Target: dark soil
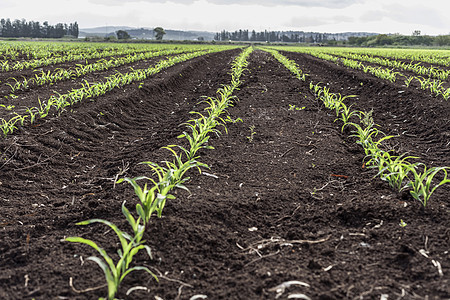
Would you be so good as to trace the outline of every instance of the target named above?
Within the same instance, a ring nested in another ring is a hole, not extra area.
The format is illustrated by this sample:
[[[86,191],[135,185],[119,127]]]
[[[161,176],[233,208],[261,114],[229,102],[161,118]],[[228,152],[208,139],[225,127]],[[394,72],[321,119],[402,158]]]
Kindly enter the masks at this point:
[[[228,112],[233,119],[241,118],[243,122],[228,124],[228,132],[211,138],[210,143],[215,149],[202,151],[200,160],[212,168],[201,174],[192,171],[187,186],[190,191],[178,190],[175,199],[167,203],[162,218],[154,218],[145,237],[153,252],[153,261],[141,252],[135,259],[136,265],[147,266],[159,276],[159,283],[143,272],[130,273],[121,286],[118,299],[188,299],[196,295],[205,295],[210,299],[285,299],[303,294],[313,299],[450,299],[449,214],[448,185],[438,189],[425,209],[406,193],[398,194],[364,166],[364,152],[334,120],[335,113],[320,106],[309,89],[309,84],[296,79],[267,53],[257,50],[251,55],[249,69],[242,78],[243,83],[236,95],[239,99]],[[73,111],[33,124],[0,141],[0,299],[94,299],[106,295],[105,279],[99,267],[85,258],[97,254],[89,247],[63,241],[64,237],[79,236],[94,240],[113,256],[119,243],[105,225],[75,226],[78,221],[96,218],[112,221],[124,230],[129,230],[120,208],[124,200],[131,211],[137,200],[130,185],[113,183],[117,176],[151,175],[149,168],[138,163],[145,161],[159,162],[171,156],[160,147],[181,142],[177,137],[184,129],[181,124],[190,118],[189,111],[201,111],[201,96],[214,96],[218,87],[229,81],[229,64],[240,50],[233,50],[208,55],[174,66],[147,80],[142,88],[134,85],[73,107]],[[393,145],[397,150],[419,156],[429,166],[449,166],[449,103],[410,88],[399,94],[399,86],[384,82],[364,73],[346,69],[302,54],[289,54],[314,81],[329,82],[331,91],[358,95],[355,106],[358,110],[373,110],[374,120],[384,132],[398,134]],[[276,288],[289,280],[303,282],[282,288]],[[127,296],[125,291],[134,286],[144,287]],[[290,111],[289,104],[303,109]],[[401,220],[407,223],[406,228],[399,225]]]

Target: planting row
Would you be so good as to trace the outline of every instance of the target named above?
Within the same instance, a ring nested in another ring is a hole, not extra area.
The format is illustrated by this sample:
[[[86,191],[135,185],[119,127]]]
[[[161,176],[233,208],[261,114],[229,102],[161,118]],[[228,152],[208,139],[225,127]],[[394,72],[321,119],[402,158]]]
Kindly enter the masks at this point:
[[[114,299],[120,284],[129,273],[139,270],[148,272],[157,280],[157,276],[145,266],[131,266],[133,258],[140,250],[146,250],[151,259],[151,248],[146,245],[143,236],[149,226],[150,218],[154,215],[161,218],[166,201],[174,198],[172,191],[177,188],[187,189],[182,184],[190,179],[185,174],[189,169],[196,168],[201,172],[201,168],[209,168],[206,164],[199,162],[197,152],[201,149],[213,149],[208,144],[210,134],[220,134],[216,126],[225,126],[226,120],[220,116],[225,113],[227,108],[232,105],[233,92],[241,84],[240,78],[247,65],[246,59],[253,49],[248,47],[232,64],[231,83],[220,88],[217,92],[217,96],[205,100],[208,106],[205,110],[205,114],[198,112],[191,113],[199,118],[189,120],[185,124],[190,133],[186,131],[178,137],[185,138],[190,146],[186,148],[179,145],[169,145],[165,147],[174,157],[166,161],[164,166],[151,162],[142,162],[150,167],[153,173],[151,177],[143,176],[119,179],[118,183],[126,181],[132,185],[139,201],[136,205],[137,218],[127,209],[124,202],[122,206],[122,211],[132,230],[132,235],[122,231],[115,225],[108,221],[100,219],[92,219],[87,221],[79,222],[78,225],[86,225],[94,223],[101,223],[110,227],[120,240],[121,247],[118,251],[119,259],[116,264],[105,250],[98,246],[94,241],[79,237],[67,237],[66,241],[85,244],[93,248],[99,253],[100,257],[89,257],[88,259],[97,263],[104,273],[108,288],[108,300]],[[143,186],[138,183],[141,179],[147,181]]]
[[[447,101],[450,97],[450,88],[447,82],[450,70],[445,70],[433,67],[426,67],[422,66],[418,63],[409,62],[408,65],[404,62],[383,58],[373,57],[368,55],[347,53],[347,57],[345,53],[334,54],[333,50],[320,50],[308,48],[283,48],[283,50],[305,53],[337,64],[341,62],[344,66],[363,71],[365,73],[369,73],[379,78],[392,82],[396,82],[398,78],[402,78],[406,88],[415,83],[423,90],[429,90],[433,96],[441,96]],[[399,68],[411,72],[416,75],[408,76],[392,69],[363,64],[360,60],[369,62],[376,65],[377,64],[394,68]],[[356,58],[357,60],[351,59]]]
[[[326,86],[322,86],[320,82],[315,84],[309,80],[310,89],[323,104],[327,108],[335,111],[337,120],[343,121],[342,130],[347,127],[351,126],[353,128],[351,137],[356,138],[356,142],[363,147],[366,157],[365,165],[370,168],[374,168],[378,171],[375,176],[379,176],[383,180],[388,182],[390,186],[399,192],[405,190],[409,190],[413,198],[417,200],[425,207],[434,191],[439,187],[450,182],[448,175],[448,171],[449,167],[427,167],[425,164],[417,162],[411,162],[412,159],[417,159],[418,157],[407,156],[404,152],[396,156],[394,150],[387,147],[383,142],[394,137],[391,135],[386,135],[379,130],[373,120],[372,113],[360,111],[352,110],[351,105],[345,104],[344,100],[355,96],[350,95],[346,96],[330,92],[330,87]],[[275,50],[265,49],[290,70],[294,73],[297,78],[305,81],[308,75],[303,73],[295,62],[286,58]],[[358,122],[351,120],[356,118]]]
[[[448,50],[420,49],[386,49],[378,48],[374,49],[362,48],[328,48],[326,50],[321,48],[321,51],[328,53],[341,55],[347,57],[354,54],[364,56],[373,57],[371,58],[390,59],[401,60],[408,64],[413,64],[418,62],[442,66],[446,67],[450,67],[450,54]]]

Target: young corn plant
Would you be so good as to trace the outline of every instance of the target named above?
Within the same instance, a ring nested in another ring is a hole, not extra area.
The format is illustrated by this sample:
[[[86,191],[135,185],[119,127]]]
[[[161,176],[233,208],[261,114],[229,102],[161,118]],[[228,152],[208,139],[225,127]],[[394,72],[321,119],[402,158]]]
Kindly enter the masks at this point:
[[[21,86],[21,82],[15,78],[9,78],[12,79],[16,82],[12,83],[14,84],[8,83],[5,84],[9,86],[11,90],[10,92],[13,94],[17,91],[20,90]]]
[[[408,76],[410,77],[406,77],[405,82],[404,80],[406,87],[409,87],[411,83],[414,78],[414,76]]]
[[[152,162],[142,162],[150,167],[156,177],[156,180],[145,176],[141,176],[134,178],[124,178],[117,181],[119,183],[126,181],[132,185],[136,194],[141,202],[136,205],[136,209],[138,216],[143,220],[144,228],[148,226],[151,217],[155,212],[159,218],[160,218],[167,199],[175,199],[175,197],[169,193],[175,188],[188,189],[182,184],[190,178],[183,175],[191,168],[197,168],[201,173],[201,167],[209,168],[206,164],[198,162],[195,157],[183,163],[182,154],[178,154],[171,147],[180,147],[171,145],[165,148],[172,152],[174,158],[173,162],[165,161],[166,166],[161,166]],[[138,183],[139,180],[146,180],[150,182],[150,188],[146,182],[142,188]]]
[[[169,183],[169,180],[165,178],[161,181],[157,182],[151,178],[143,176],[133,178],[121,178],[116,182],[119,183],[126,181],[132,185],[134,189],[135,193],[138,197],[140,201],[136,206],[136,212],[139,217],[138,220],[143,220],[143,227],[145,228],[148,226],[151,216],[156,212],[159,217],[161,217],[163,208],[166,198],[174,199],[174,196],[169,194],[170,189],[173,188]],[[150,187],[146,182],[142,188],[137,182],[144,179],[150,181]],[[136,224],[133,228],[136,236],[136,229],[137,231]],[[134,222],[129,220],[129,223],[137,224]]]
[[[170,145],[162,148],[169,150],[173,156],[173,161],[165,161],[166,167],[163,167],[156,164],[151,164],[157,169],[161,172],[168,173],[169,185],[172,186],[185,187],[180,185],[191,178],[188,177],[184,177],[185,173],[192,168],[197,168],[200,174],[201,172],[201,167],[209,169],[209,166],[196,160],[198,157],[189,158],[185,161],[183,161],[183,153],[186,154],[186,150],[180,146],[176,145]],[[179,148],[183,151],[179,154],[172,148]]]
[[[197,152],[201,149],[215,149],[211,146],[207,145],[209,138],[209,134],[212,133],[220,134],[220,131],[214,128],[218,122],[212,118],[205,118],[202,114],[198,113],[202,117],[190,121],[184,124],[191,130],[191,134],[184,132],[177,138],[186,138],[189,143],[189,149],[186,149],[180,146],[178,147],[183,150],[189,160],[194,158]]]
[[[447,89],[442,91],[442,95],[445,100],[448,100],[450,97],[450,88]]]
[[[96,223],[104,224],[110,227],[116,234],[119,239],[121,245],[121,249],[118,249],[119,260],[115,263],[105,250],[97,245],[94,241],[79,237],[69,237],[65,238],[66,241],[71,242],[84,244],[89,246],[96,250],[100,255],[100,257],[94,256],[88,257],[87,259],[97,263],[104,273],[108,289],[108,294],[107,299],[111,300],[115,299],[115,296],[118,291],[120,285],[127,275],[134,271],[145,271],[158,280],[155,274],[146,267],[142,266],[138,266],[130,267],[133,257],[141,250],[146,250],[150,258],[152,258],[150,247],[142,244],[144,241],[136,242],[136,237],[131,236],[125,232],[121,231],[116,225],[108,221],[100,219],[93,219],[77,223],[77,225],[86,225]],[[130,213],[127,219],[132,215]]]
[[[383,133],[376,128],[374,123],[370,121],[364,121],[364,117],[362,121],[363,127],[358,124],[350,122],[348,124],[353,126],[357,130],[353,130],[354,134],[350,135],[352,137],[356,137],[357,139],[356,143],[361,145],[363,148],[367,157],[377,156],[380,150],[378,146],[384,141],[393,137],[394,136],[385,136],[376,141],[372,140],[374,136],[375,138],[378,134]]]
[[[35,107],[28,108],[27,106],[26,110],[26,114],[27,112],[30,116],[30,123],[33,124],[35,120],[36,116],[38,112],[36,112],[37,108]]]
[[[332,95],[334,103],[334,107],[336,114],[337,118],[341,112],[341,111],[344,106],[346,110],[346,108],[344,101],[345,99],[350,98],[356,97],[356,95],[352,95],[342,96],[341,94],[337,94],[333,93]]]
[[[6,111],[10,111],[14,109],[15,107],[15,105],[10,105],[0,104],[0,107],[4,108]]]
[[[378,172],[375,177],[379,176],[383,181],[387,181],[390,186],[394,189],[400,192],[406,188],[405,182],[409,182],[408,174],[411,169],[417,166],[417,163],[413,164],[407,161],[409,159],[415,159],[418,157],[408,156],[404,157],[404,154],[397,156],[390,155],[390,153],[385,151],[380,151],[368,162],[369,168],[378,168]]]
[[[434,80],[429,84],[429,88],[431,92],[432,93],[436,95],[434,96],[438,96],[443,93],[442,92],[443,88],[442,89],[443,82],[442,82],[439,80]]]
[[[343,132],[345,127],[349,125],[350,121],[350,118],[355,115],[359,115],[361,113],[350,109],[354,105],[347,106],[342,102],[339,107],[339,109],[340,117],[334,120],[340,120],[344,123],[343,124],[341,128],[341,132]]]
[[[16,123],[19,122],[23,123],[25,117],[19,116],[21,115],[15,114],[17,115],[8,120],[3,119],[2,117],[0,120],[1,120],[0,129],[3,133],[5,137],[16,129],[17,129]]]
[[[51,108],[53,104],[52,99],[54,98],[50,98],[47,102],[43,101],[42,103],[40,99],[38,99],[39,105],[37,108],[40,118],[44,118],[48,115]]]
[[[417,77],[415,78],[419,81],[421,89],[424,90],[426,90],[431,83],[431,79],[429,78]]]
[[[450,183],[450,179],[447,178],[448,174],[447,171],[448,167],[433,167],[428,169],[424,164],[418,163],[410,166],[409,171],[413,176],[410,180],[406,187],[411,188],[410,194],[424,206],[422,207],[426,207],[431,196],[436,189],[441,186],[447,183]],[[443,173],[443,179],[433,186],[432,182],[434,178],[438,173]],[[422,168],[422,172],[418,171],[420,166]]]
[[[249,127],[250,131],[250,136],[247,136],[247,140],[248,139],[250,143],[252,143],[254,139],[254,136],[256,133],[254,129],[255,129],[255,125],[252,125]]]

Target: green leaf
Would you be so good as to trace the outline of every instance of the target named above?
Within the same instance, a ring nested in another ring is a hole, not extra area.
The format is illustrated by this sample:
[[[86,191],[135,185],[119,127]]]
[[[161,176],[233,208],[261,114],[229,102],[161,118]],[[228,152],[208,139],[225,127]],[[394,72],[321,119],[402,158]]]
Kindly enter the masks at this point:
[[[115,279],[111,273],[110,269],[108,267],[100,258],[93,256],[87,258],[87,260],[89,260],[93,261],[99,265],[103,271],[104,272],[107,283],[108,289],[108,299],[114,299],[115,295],[117,292],[119,282]]]
[[[126,201],[125,200],[122,204],[122,211],[125,216],[127,220],[131,226],[134,232],[136,233],[136,229],[137,229],[136,225],[136,221],[129,211],[125,206]]]
[[[141,204],[137,204],[136,206],[137,214],[144,220],[148,220],[143,208],[142,208]]]
[[[99,253],[107,263],[109,266],[110,270],[113,270],[113,275],[115,275],[115,266],[112,260],[107,254],[105,250],[101,248],[94,242],[90,240],[79,237],[68,237],[64,240],[71,242],[75,242],[85,244],[93,248],[99,252]]]
[[[159,281],[156,275],[152,272],[146,267],[141,266],[138,266],[131,268],[125,271],[120,278],[120,282],[130,273],[134,271],[141,270],[145,271],[155,278],[156,281]]]

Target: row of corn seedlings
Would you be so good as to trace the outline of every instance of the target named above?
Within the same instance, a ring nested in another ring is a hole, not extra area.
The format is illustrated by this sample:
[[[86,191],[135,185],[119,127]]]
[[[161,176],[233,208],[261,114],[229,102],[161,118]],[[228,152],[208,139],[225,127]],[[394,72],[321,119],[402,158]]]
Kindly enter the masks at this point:
[[[353,96],[342,96],[341,94],[331,93],[327,86],[321,86],[320,82],[315,84],[310,80],[310,90],[314,92],[315,96],[322,101],[325,107],[332,110],[335,110],[337,119],[343,121],[342,131],[347,126],[352,126],[354,129],[351,136],[357,138],[357,143],[361,145],[365,151],[368,167],[377,169],[377,174],[381,179],[388,182],[390,186],[400,192],[404,190],[409,189],[413,198],[417,200],[425,207],[434,191],[439,187],[450,182],[450,178],[448,178],[448,167],[434,167],[428,168],[425,164],[416,162],[411,162],[410,159],[416,159],[418,157],[406,156],[406,154],[394,155],[392,150],[384,150],[382,146],[382,142],[394,137],[384,135],[377,127],[373,120],[370,112],[363,112],[350,109],[352,105],[347,106],[344,102],[345,99]],[[271,53],[283,64],[291,71],[296,65],[295,62],[286,58],[282,58],[282,55],[273,50],[265,50]],[[351,122],[352,117],[359,117],[359,123]],[[441,175],[437,183],[433,185],[433,179],[437,178],[437,174]],[[294,73],[298,79],[297,74],[302,72],[297,69]],[[379,139],[375,137],[382,135]]]
[[[110,227],[119,238],[122,249],[118,249],[119,259],[117,263],[99,246],[92,240],[79,237],[67,237],[66,241],[85,244],[91,247],[99,253],[100,257],[93,256],[88,258],[98,264],[103,271],[107,282],[108,290],[107,299],[114,300],[120,284],[129,273],[139,270],[147,272],[157,280],[157,276],[148,268],[143,266],[131,266],[134,255],[141,250],[146,250],[151,259],[151,250],[143,239],[144,234],[149,225],[150,218],[154,215],[161,218],[166,201],[175,198],[171,193],[175,188],[185,188],[183,184],[187,181],[186,172],[195,167],[201,172],[201,168],[209,168],[206,164],[199,162],[197,152],[201,149],[213,149],[208,144],[209,134],[218,134],[217,126],[222,125],[226,129],[224,120],[221,116],[232,103],[232,93],[241,84],[240,78],[247,65],[246,59],[253,49],[248,47],[232,64],[231,83],[219,89],[216,97],[205,100],[209,105],[203,114],[199,112],[193,112],[198,118],[190,120],[184,124],[189,130],[182,133],[178,138],[184,138],[188,141],[189,147],[184,147],[177,145],[170,145],[164,148],[169,150],[173,156],[172,160],[165,161],[162,165],[151,162],[142,162],[150,167],[153,173],[151,177],[144,176],[121,179],[117,182],[129,182],[133,187],[135,193],[139,200],[136,206],[137,219],[127,208],[123,202],[122,211],[132,230],[132,235],[122,231],[115,225],[108,221],[100,219],[94,219],[76,223],[81,226],[95,223],[101,223]],[[141,180],[147,181],[144,185],[138,185]]]
[[[343,65],[350,68],[363,70],[364,73],[369,73],[379,78],[390,81],[391,82],[395,82],[397,78],[397,75],[401,75],[401,73],[393,71],[394,70],[387,69],[380,67],[373,67],[368,65],[364,65],[360,62],[355,60],[344,58],[341,61]]]
[[[79,54],[80,53],[87,53],[97,51],[107,51],[116,50],[122,47],[122,45],[115,45],[103,43],[92,47],[93,43],[85,43],[80,48],[80,44],[75,43],[55,42],[36,42],[10,41],[6,42],[2,41],[0,44],[0,57],[3,59],[17,60],[21,57],[25,57],[28,59],[32,59],[65,55],[69,53]]]
[[[420,83],[421,89],[426,90],[430,90],[431,94],[435,96],[441,96],[447,101],[450,97],[450,88],[446,88],[442,85],[444,84],[441,80],[437,79],[426,78],[413,76],[408,77],[401,73],[396,71],[380,67],[374,67],[362,64],[360,61],[344,58],[339,59],[335,56],[330,55],[319,51],[316,52],[311,50],[307,54],[326,60],[332,61],[337,64],[340,61],[344,66],[349,67],[355,69],[361,70],[366,73],[369,73],[379,78],[392,82],[396,82],[398,77],[403,77],[406,86],[409,87],[412,81],[414,80]]]
[[[10,78],[16,81],[12,84],[10,83],[6,83],[10,88],[13,94],[19,90],[25,90],[34,86],[41,86],[49,84],[53,84],[60,81],[81,77],[93,72],[99,72],[144,60],[145,60],[155,57],[167,55],[172,55],[190,52],[183,49],[174,49],[172,50],[167,50],[147,52],[137,53],[131,54],[117,58],[113,58],[109,60],[103,59],[94,63],[84,65],[79,64],[73,69],[64,69],[58,68],[51,72],[50,71],[46,72],[42,71],[31,78],[24,78],[20,81],[15,78]]]
[[[447,50],[425,49],[411,49],[365,48],[352,48],[332,47],[328,47],[325,49],[315,50],[335,55],[342,55],[346,57],[350,57],[354,54],[363,55],[374,58],[389,59],[404,60],[412,64],[415,62],[423,62],[435,65],[446,66],[450,66],[450,52]]]
[[[85,82],[82,88],[71,90],[69,93],[53,95],[46,101],[39,100],[39,106],[35,107],[27,108],[24,114],[13,113],[14,116],[9,119],[0,118],[0,129],[5,136],[16,130],[19,122],[22,126],[28,117],[31,124],[38,118],[43,118],[47,117],[52,109],[60,113],[67,107],[81,101],[103,95],[112,90],[133,83],[131,82],[141,81],[159,72],[164,69],[184,61],[212,52],[213,50],[209,51],[199,51],[176,56],[160,61],[155,65],[145,69],[134,70],[124,74],[118,73],[114,75],[107,77],[105,82],[90,83]],[[214,51],[223,51],[223,49],[217,49]]]
[[[85,61],[89,59],[99,59],[107,57],[125,55],[136,53],[136,49],[114,49],[102,51],[97,51],[98,48],[87,48],[92,50],[92,51],[80,53],[68,52],[61,55],[55,55],[51,56],[41,55],[37,54],[39,50],[36,51],[31,54],[32,57],[37,57],[30,60],[18,61],[0,60],[0,72],[19,71],[29,69],[33,69],[46,66],[75,61]],[[149,51],[143,49],[142,52]]]
[[[393,82],[397,81],[397,76],[400,76],[404,78],[405,85],[409,87],[414,80],[418,82],[422,90],[430,90],[431,94],[435,96],[441,96],[447,101],[450,97],[450,88],[446,88],[442,85],[445,83],[438,79],[424,78],[420,76],[406,76],[399,72],[398,72],[380,67],[364,66],[361,62],[348,59],[340,59],[344,66],[350,67],[354,69],[358,69],[362,70],[366,73],[368,72],[377,77],[383,79]]]
[[[421,62],[416,62],[412,61],[406,62],[398,60],[387,58],[380,57],[376,57],[366,54],[350,53],[352,52],[340,53],[341,52],[336,53],[331,51],[332,54],[341,58],[344,58],[367,62],[387,67],[395,68],[403,70],[412,72],[418,75],[425,76],[442,80],[447,80],[450,74],[450,70],[441,69],[434,66],[426,67],[421,65]],[[328,51],[326,53],[330,54]]]
[[[83,43],[84,44],[50,43],[29,43],[21,42],[18,46],[26,45],[26,54],[30,60],[15,61],[6,59],[0,60],[0,71],[3,72],[31,69],[68,62],[79,61],[86,61],[86,65],[88,59],[98,59],[115,56],[121,56],[132,55],[136,53],[141,53],[154,51],[183,49],[187,52],[192,51],[196,51],[207,48],[212,48],[211,46],[199,45],[132,45],[128,44],[111,46],[111,44]],[[0,42],[0,49],[5,44]],[[17,43],[12,44],[17,46]]]

